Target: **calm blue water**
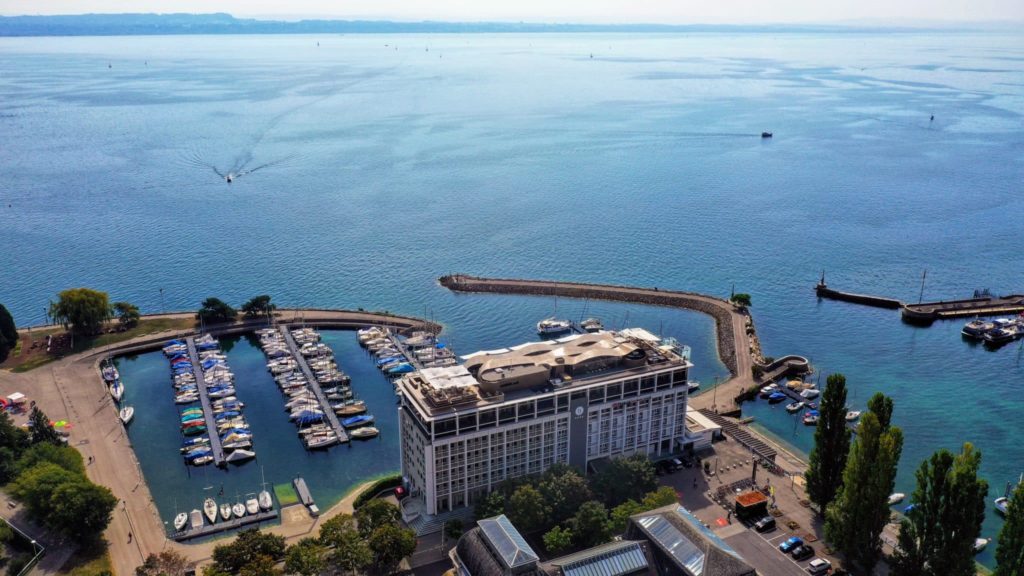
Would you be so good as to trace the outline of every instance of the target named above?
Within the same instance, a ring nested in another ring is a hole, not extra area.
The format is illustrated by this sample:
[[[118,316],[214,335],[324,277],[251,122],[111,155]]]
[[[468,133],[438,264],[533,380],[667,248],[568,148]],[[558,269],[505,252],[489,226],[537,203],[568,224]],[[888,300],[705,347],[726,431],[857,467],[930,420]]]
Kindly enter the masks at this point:
[[[925,298],[956,298],[986,287],[998,292],[1024,291],[1020,184],[1024,179],[1024,38],[1019,35],[922,34],[815,34],[328,36],[0,39],[0,229],[4,243],[0,297],[21,324],[38,323],[52,294],[76,284],[100,288],[151,311],[194,308],[210,294],[236,302],[267,291],[281,304],[376,308],[435,317],[447,324],[460,351],[528,338],[529,325],[555,308],[551,300],[452,295],[436,285],[435,276],[449,272],[621,282],[726,294],[733,287],[752,294],[760,335],[769,354],[804,353],[825,371],[844,371],[861,404],[876,389],[893,395],[907,440],[899,488],[909,493],[916,464],[936,449],[970,440],[981,448],[994,495],[1024,467],[1016,423],[1024,406],[1022,352],[1015,345],[992,353],[960,342],[955,323],[916,330],[890,312],[815,300],[810,288],[824,268],[832,285],[912,300],[917,297],[922,269],[929,269]],[[709,323],[675,313],[630,309],[630,320],[707,347]],[[781,411],[750,408],[764,425],[804,449],[809,440]],[[699,377],[709,380],[722,368],[706,356]],[[561,302],[559,312],[578,314],[583,303]],[[626,308],[592,306],[623,318]],[[242,173],[230,187],[217,175]],[[985,534],[999,528],[992,516]]]

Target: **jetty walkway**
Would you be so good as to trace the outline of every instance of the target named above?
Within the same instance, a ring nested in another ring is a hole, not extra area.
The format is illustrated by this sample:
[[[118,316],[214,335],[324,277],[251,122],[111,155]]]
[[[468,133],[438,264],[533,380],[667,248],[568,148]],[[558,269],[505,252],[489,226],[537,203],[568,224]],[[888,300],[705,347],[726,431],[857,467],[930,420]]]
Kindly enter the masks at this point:
[[[340,443],[348,442],[349,438],[331,406],[318,381],[310,368],[306,359],[301,353],[288,325],[279,327],[293,356],[297,362],[307,381],[309,387],[313,392],[319,402],[329,424],[337,436]]]
[[[223,466],[225,462],[225,456],[209,396],[201,363],[193,337],[188,337],[186,341],[193,372],[196,378],[199,395],[207,430],[207,434],[210,439],[211,451],[216,466]]]

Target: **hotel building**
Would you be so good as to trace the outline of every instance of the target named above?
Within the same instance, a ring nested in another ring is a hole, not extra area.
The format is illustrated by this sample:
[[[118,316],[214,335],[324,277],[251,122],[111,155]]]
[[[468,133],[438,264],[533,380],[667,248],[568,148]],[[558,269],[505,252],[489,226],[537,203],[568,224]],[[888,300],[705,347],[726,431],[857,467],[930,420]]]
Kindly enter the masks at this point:
[[[566,463],[587,472],[597,460],[642,453],[655,458],[708,442],[702,432],[687,432],[688,350],[640,328],[568,336],[555,340],[528,343],[506,349],[479,352],[462,357],[463,365],[424,369],[404,376],[396,382],[401,403],[400,414],[402,471],[412,498],[420,500],[423,512],[431,516],[474,504],[505,479],[542,472],[555,463]]]

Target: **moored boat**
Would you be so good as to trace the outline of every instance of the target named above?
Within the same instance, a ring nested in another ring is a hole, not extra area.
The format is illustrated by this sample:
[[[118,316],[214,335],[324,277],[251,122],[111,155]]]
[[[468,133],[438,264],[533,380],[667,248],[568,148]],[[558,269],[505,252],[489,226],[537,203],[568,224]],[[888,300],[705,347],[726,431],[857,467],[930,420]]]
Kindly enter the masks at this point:
[[[120,402],[123,396],[124,391],[124,387],[121,381],[119,380],[115,380],[110,384],[109,389],[110,394],[115,401],[116,402]]]
[[[580,325],[585,331],[591,333],[598,332],[604,329],[603,324],[600,319],[594,318],[589,318],[582,321]]]
[[[272,498],[270,492],[266,490],[262,490],[258,496],[258,503],[260,508],[265,511],[269,510],[273,507],[273,503]]]
[[[906,494],[897,492],[892,494],[888,498],[888,504],[891,506],[902,502]]]
[[[980,538],[976,538],[973,546],[975,554],[979,553],[984,550],[990,541],[990,539]]]
[[[812,426],[816,425],[819,419],[819,412],[815,410],[808,410],[803,417],[803,421],[804,425]]]
[[[119,417],[123,424],[127,425],[132,421],[134,414],[134,407],[130,406],[124,406],[119,412]]]
[[[190,514],[190,524],[192,529],[197,529],[203,527],[203,515],[201,511],[197,509],[193,509]]]
[[[787,399],[789,397],[785,394],[777,391],[769,395],[768,400],[770,404],[774,404],[779,403]]]
[[[230,519],[232,514],[232,506],[227,503],[222,503],[219,508],[220,516],[223,521],[226,521]]]
[[[861,415],[861,411],[848,411],[845,417],[846,421],[851,422],[856,421]]]
[[[361,415],[343,419],[340,423],[346,428],[355,428],[373,423],[375,418],[371,415]]]
[[[210,524],[214,524],[216,521],[218,511],[218,507],[214,499],[210,498],[205,498],[203,505],[203,512]]]
[[[188,513],[182,512],[176,515],[174,520],[173,525],[176,531],[180,531],[184,529],[188,522]]]
[[[228,454],[225,460],[230,463],[239,463],[253,458],[257,455],[253,451],[245,449],[237,449]]]
[[[245,505],[239,502],[232,505],[232,510],[236,518],[243,518],[246,514],[246,510]]]
[[[355,439],[367,439],[375,437],[379,434],[379,430],[377,428],[370,426],[358,428],[350,432],[350,436]]]
[[[994,500],[994,506],[997,512],[1004,516],[1006,516],[1008,510],[1009,498],[1005,496],[999,497]]]
[[[553,335],[562,334],[570,331],[572,326],[568,320],[558,319],[552,317],[540,321],[537,323],[536,328],[539,335]]]
[[[799,402],[794,402],[787,404],[786,409],[788,412],[793,413],[797,412],[804,408],[805,403],[801,401]]]
[[[258,501],[256,497],[251,497],[246,500],[245,505],[246,512],[251,515],[256,515],[259,511],[259,506]]]

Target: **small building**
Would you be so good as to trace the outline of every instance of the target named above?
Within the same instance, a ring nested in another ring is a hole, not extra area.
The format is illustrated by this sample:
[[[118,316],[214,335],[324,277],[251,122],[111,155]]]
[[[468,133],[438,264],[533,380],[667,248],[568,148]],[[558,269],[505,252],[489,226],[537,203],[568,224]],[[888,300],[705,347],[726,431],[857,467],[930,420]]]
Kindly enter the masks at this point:
[[[460,576],[543,576],[538,567],[538,556],[504,514],[499,516],[478,521],[477,526],[462,535],[450,556]]]
[[[686,417],[686,425],[684,437],[679,442],[682,449],[696,452],[710,447],[712,442],[722,437],[722,427],[707,417],[691,407],[687,406]]]
[[[658,575],[713,576],[756,576],[756,571],[731,547],[683,507],[674,504],[632,516],[624,538],[631,540],[646,540],[650,542]]]

